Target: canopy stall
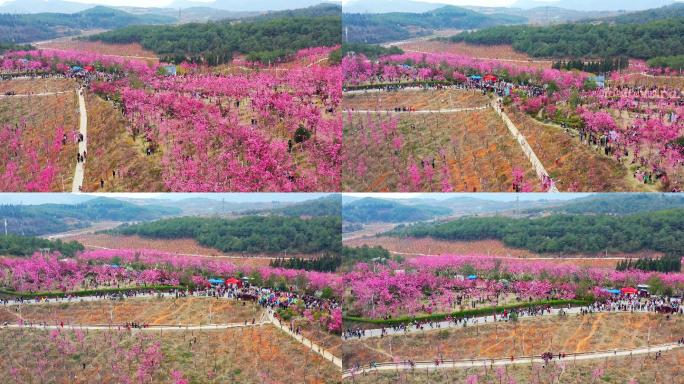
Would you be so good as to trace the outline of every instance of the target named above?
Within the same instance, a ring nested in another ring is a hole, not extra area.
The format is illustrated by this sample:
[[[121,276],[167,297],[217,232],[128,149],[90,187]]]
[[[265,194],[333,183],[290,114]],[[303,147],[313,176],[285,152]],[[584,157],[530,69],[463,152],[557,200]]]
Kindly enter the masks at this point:
[[[620,290],[622,294],[629,295],[634,295],[638,294],[638,290],[634,288],[630,287],[625,287]]]

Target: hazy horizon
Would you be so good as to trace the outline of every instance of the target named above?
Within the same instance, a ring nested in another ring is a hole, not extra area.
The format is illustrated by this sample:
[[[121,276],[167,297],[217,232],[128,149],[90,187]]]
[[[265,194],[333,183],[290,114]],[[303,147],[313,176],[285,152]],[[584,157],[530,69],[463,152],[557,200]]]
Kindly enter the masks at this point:
[[[591,195],[593,193],[494,193],[479,192],[475,193],[342,193],[343,197],[347,196],[354,197],[371,197],[385,199],[407,199],[444,200],[458,197],[465,198],[473,198],[482,200],[501,201],[514,201],[519,198],[522,201],[557,200],[571,200]]]
[[[499,7],[511,7],[516,3],[520,3],[520,0],[440,0],[408,0],[408,1],[420,3],[443,4],[459,6]],[[684,0],[652,0],[652,8],[661,7],[664,3],[681,2]],[[563,2],[563,0],[532,0],[536,3],[540,3],[540,7],[547,4],[550,6]],[[343,6],[368,0],[341,0]],[[382,3],[391,3],[395,2],[399,4],[407,0],[383,0]],[[623,8],[607,8],[606,11],[626,9],[623,4]],[[401,11],[401,9],[397,9],[396,11]]]
[[[7,204],[39,205],[42,204],[73,204],[73,201],[91,198],[103,197],[117,199],[144,199],[151,200],[158,199],[172,201],[178,201],[188,199],[204,198],[219,201],[223,199],[227,202],[247,203],[264,202],[299,202],[316,199],[334,194],[336,193],[84,193],[80,194],[58,193],[43,193],[39,194],[31,193],[0,193],[0,205]]]

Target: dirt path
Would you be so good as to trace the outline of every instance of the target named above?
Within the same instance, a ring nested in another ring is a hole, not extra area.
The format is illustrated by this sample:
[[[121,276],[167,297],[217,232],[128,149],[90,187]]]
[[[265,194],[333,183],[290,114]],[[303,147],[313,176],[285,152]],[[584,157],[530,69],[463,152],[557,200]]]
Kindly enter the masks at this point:
[[[591,318],[592,322],[591,329],[588,335],[577,342],[576,349],[575,347],[575,352],[578,353],[582,352],[588,343],[594,336],[599,326],[600,321],[605,317],[605,313],[599,313],[596,318]]]
[[[503,120],[510,132],[518,142],[521,148],[532,164],[540,181],[542,181],[547,177],[550,181],[550,176],[536,154],[531,147],[523,135],[505,113],[498,106],[496,100],[492,100],[492,107]],[[548,192],[551,193],[557,193],[559,192],[554,182],[552,182]]]
[[[83,136],[83,141],[79,142],[78,147],[78,151],[80,154],[87,153],[87,114],[84,96],[83,93],[83,89],[80,89],[76,91],[77,93],[79,104],[80,125],[79,131]],[[84,177],[84,171],[85,159],[84,162],[77,162],[75,169],[72,187],[72,193],[80,193],[82,188]]]
[[[490,367],[499,366],[518,365],[541,364],[545,362],[539,357],[518,357],[513,359],[496,359],[446,360],[439,364],[432,362],[415,362],[413,366],[402,362],[377,363],[375,367],[364,367],[360,369],[352,370],[348,370],[343,373],[343,378],[347,378],[366,373],[376,371],[421,370],[451,369],[455,369],[479,367]],[[611,358],[626,357],[637,355],[649,354],[657,352],[666,352],[684,347],[684,345],[673,343],[654,346],[623,350],[599,351],[585,353],[569,354],[562,361],[572,362],[586,360],[599,360]]]
[[[286,333],[305,346],[307,346],[312,351],[320,355],[337,366],[338,368],[342,369],[342,360],[338,357],[329,352],[319,345],[314,343],[300,334],[296,334],[274,317],[270,310],[268,313],[268,317],[271,323]]]

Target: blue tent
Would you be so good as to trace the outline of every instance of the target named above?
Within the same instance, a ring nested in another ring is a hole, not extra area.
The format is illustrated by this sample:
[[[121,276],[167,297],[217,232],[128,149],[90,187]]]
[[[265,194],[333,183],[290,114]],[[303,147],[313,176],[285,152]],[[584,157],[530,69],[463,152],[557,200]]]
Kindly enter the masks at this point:
[[[224,279],[212,278],[207,281],[211,284],[222,284],[224,283]]]
[[[467,276],[468,281],[469,280],[473,280],[477,279],[477,276],[475,275],[471,275]]]
[[[82,67],[78,66],[73,66],[71,69],[72,71],[77,72],[82,71],[83,69]]]
[[[603,290],[606,292],[613,294],[616,294],[617,295],[621,293],[620,290],[616,289],[608,289],[604,288]]]
[[[472,80],[481,80],[482,78],[482,76],[476,75],[471,75],[469,78]]]

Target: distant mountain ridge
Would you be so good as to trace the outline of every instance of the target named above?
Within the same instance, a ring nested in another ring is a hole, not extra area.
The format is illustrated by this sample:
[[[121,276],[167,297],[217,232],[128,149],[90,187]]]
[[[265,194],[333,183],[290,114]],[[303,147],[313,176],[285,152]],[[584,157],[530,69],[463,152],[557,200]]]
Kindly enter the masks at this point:
[[[205,2],[186,0],[177,0],[167,7],[178,9],[197,7],[207,7],[224,10],[228,10],[233,12],[274,11],[305,8],[317,5],[323,3],[329,3],[341,5],[341,1],[327,0],[253,0],[249,1],[239,0],[217,0],[210,2]]]
[[[165,207],[153,205],[141,206],[115,199],[102,197],[97,197],[86,201],[75,204],[10,205],[0,205],[0,220],[7,220],[9,233],[25,236],[37,236],[67,231],[88,226],[91,222],[102,221],[139,221],[154,220],[180,214],[182,210],[172,207]]]
[[[439,216],[444,216],[448,215],[452,212],[450,208],[432,206],[425,204],[408,204],[395,200],[381,199],[368,197],[356,200],[344,204],[342,212],[343,221],[357,223],[387,222],[391,223],[429,220]]]
[[[115,29],[135,25],[169,24],[175,23],[176,19],[168,16],[150,14],[146,15],[135,15],[113,8],[99,6],[73,13],[45,13],[23,14],[0,14],[0,42],[11,43],[26,43],[57,38],[59,37],[76,35],[85,30],[94,29]]]
[[[453,6],[446,6],[421,13],[396,12],[377,14],[367,14],[343,13],[343,24],[348,43],[363,43],[372,44],[409,39],[415,37],[430,35],[434,30],[445,29],[476,29],[504,25],[527,24],[527,17],[504,14],[483,14],[466,8]]]
[[[259,12],[283,10],[289,9],[304,8],[324,2],[338,4],[342,4],[338,1],[330,0],[254,0],[250,1],[238,0],[217,0],[212,2],[184,0],[177,0],[169,5],[158,7],[159,10],[166,9],[174,9],[175,13],[179,9],[196,8],[210,8],[223,11],[238,12]],[[0,13],[24,14],[41,13],[74,13],[83,11],[100,5],[95,0],[91,3],[83,3],[61,0],[12,0],[0,5]],[[111,8],[119,8],[112,5]],[[127,7],[119,7],[123,9]]]
[[[676,2],[672,0],[603,0],[599,1],[593,0],[559,0],[555,1],[533,0],[519,0],[511,5],[511,7],[527,9],[531,8],[549,6],[584,11],[596,11],[617,10],[636,11],[665,6]]]
[[[352,0],[343,6],[343,12],[348,13],[387,13],[394,12],[417,13],[423,13],[437,9],[447,5],[448,4],[430,3],[409,0],[405,1],[389,0]]]

